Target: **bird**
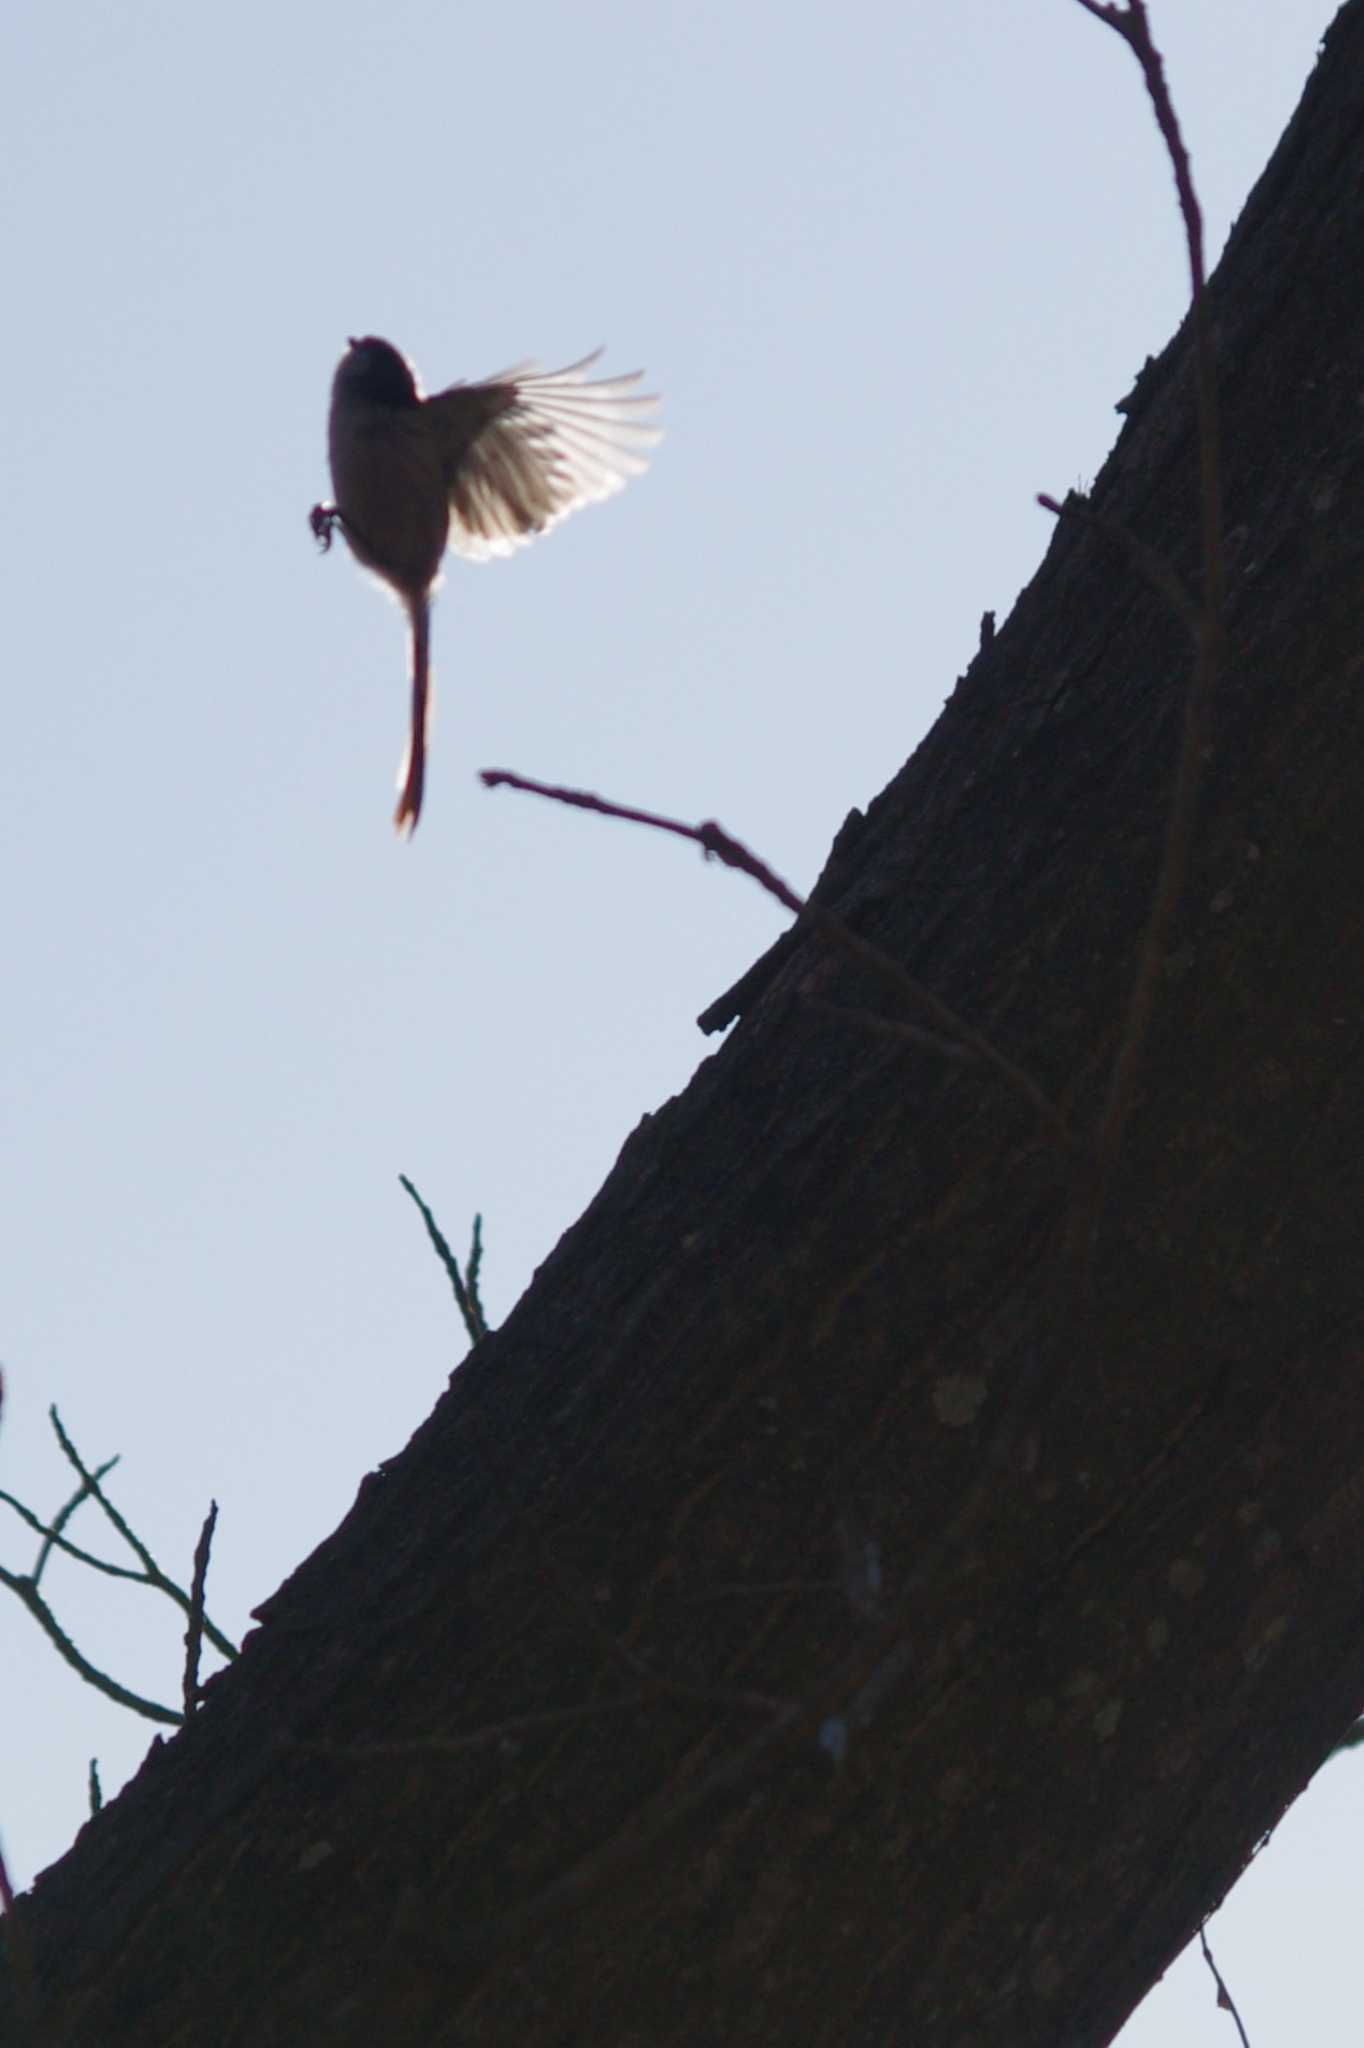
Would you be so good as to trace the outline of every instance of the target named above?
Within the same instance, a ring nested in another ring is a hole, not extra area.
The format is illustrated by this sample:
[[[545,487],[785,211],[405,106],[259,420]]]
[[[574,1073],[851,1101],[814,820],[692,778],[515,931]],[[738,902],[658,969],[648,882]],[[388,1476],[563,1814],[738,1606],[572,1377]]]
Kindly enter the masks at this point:
[[[636,392],[644,372],[592,377],[602,349],[549,373],[528,360],[480,381],[460,382],[426,397],[411,361],[389,341],[372,335],[351,339],[332,380],[327,449],[335,502],[315,504],[309,516],[313,534],[326,552],[338,526],[356,560],[391,589],[408,617],[411,649],[411,724],[394,821],[401,836],[410,837],[422,813],[430,698],[430,612],[446,548],[476,562],[509,554],[583,505],[607,498],[647,467],[648,452],[662,435],[653,421],[658,395]]]

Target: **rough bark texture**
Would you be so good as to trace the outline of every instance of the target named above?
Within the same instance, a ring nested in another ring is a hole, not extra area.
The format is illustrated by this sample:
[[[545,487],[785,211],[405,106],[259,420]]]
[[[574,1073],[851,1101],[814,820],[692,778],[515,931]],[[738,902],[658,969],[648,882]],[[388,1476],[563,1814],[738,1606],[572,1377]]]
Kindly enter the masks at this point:
[[[1182,1946],[1364,1701],[1364,136],[1364,0],[1348,0],[1298,114],[1241,219],[1214,288],[1227,464],[1230,646],[1190,873],[1136,1107],[1088,1271],[1059,1254],[1075,1168],[1019,1094],[985,1070],[830,1014],[828,1003],[888,1015],[886,990],[814,935],[796,935],[747,987],[739,1026],[682,1097],[645,1122],[503,1330],[483,1343],[405,1453],[365,1483],[351,1516],[271,1601],[239,1664],[42,1881],[23,1914],[50,2040],[93,2048],[229,2043],[866,2044],[1098,2048]],[[1190,655],[1185,630],[1099,534],[1063,520],[1042,570],[893,785],[842,836],[823,897],[983,1030],[1090,1130],[1110,1071],[1157,861]],[[1094,499],[1197,582],[1196,456],[1183,340],[1145,374]]]

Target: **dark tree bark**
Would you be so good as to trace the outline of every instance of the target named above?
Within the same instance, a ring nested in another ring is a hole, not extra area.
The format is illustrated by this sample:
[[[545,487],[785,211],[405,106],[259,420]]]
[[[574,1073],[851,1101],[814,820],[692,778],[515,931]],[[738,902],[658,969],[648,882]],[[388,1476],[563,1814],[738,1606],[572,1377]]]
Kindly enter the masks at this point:
[[[742,989],[740,1024],[682,1097],[641,1124],[601,1193],[402,1455],[366,1482],[349,1518],[269,1603],[241,1661],[41,1883],[21,1915],[51,2040],[93,2048],[205,2043],[874,2044],[1098,2048],[1183,1945],[1364,1703],[1364,0],[1350,0],[1213,284],[1228,493],[1228,642],[1194,847],[1133,1112],[1090,1255],[1064,1251],[1084,1163],[1005,1079],[957,1049],[879,1035],[856,1013],[922,1023],[816,930],[798,930]],[[1160,853],[1190,660],[1186,629],[1100,531],[1064,517],[1042,569],[906,768],[840,840],[821,898],[968,1019],[1090,1133],[1104,1099]],[[1184,336],[1143,377],[1093,499],[1198,585],[1197,455]]]

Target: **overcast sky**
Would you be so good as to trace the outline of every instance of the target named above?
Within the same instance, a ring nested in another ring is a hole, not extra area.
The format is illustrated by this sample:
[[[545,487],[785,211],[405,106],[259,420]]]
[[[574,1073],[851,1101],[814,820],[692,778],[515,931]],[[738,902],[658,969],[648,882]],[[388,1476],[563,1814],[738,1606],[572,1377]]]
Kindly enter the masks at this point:
[[[70,1488],[45,1418],[53,1401],[90,1461],[121,1452],[117,1497],[157,1554],[183,1575],[210,1496],[221,1504],[210,1604],[230,1633],[345,1512],[364,1473],[407,1441],[465,1348],[446,1285],[396,1177],[410,1174],[459,1245],[483,1212],[487,1309],[499,1321],[599,1184],[637,1119],[683,1086],[707,1048],[692,1019],[782,928],[775,904],[686,846],[476,786],[477,768],[503,765],[732,829],[805,889],[842,818],[896,772],[972,655],[983,610],[1004,616],[1050,538],[1033,496],[1092,480],[1119,428],[1112,408],[1181,316],[1186,273],[1168,174],[1131,56],[1072,0],[708,0],[642,9],[613,0],[471,9],[447,0],[243,0],[223,11],[150,0],[16,1],[0,23],[7,203],[0,224],[6,670],[0,1192],[1,1486],[49,1512]],[[339,550],[319,557],[305,515],[324,494],[327,385],[348,333],[396,340],[433,387],[532,355],[556,366],[605,341],[608,368],[647,367],[669,429],[648,476],[506,563],[452,566],[435,614],[437,713],[425,818],[406,846],[389,825],[407,702],[401,618]],[[1327,1916],[1359,1898],[1361,1765],[1339,1764],[1298,1809],[1213,1932],[1256,2043],[1343,2039],[1350,1943]],[[1321,1],[1244,0],[1151,0],[1216,250],[1295,105],[1331,11]],[[152,1729],[81,1686],[14,1603],[0,1605],[0,1832],[18,1881],[57,1857],[81,1821],[92,1754],[110,1792],[136,1767]],[[53,1574],[52,1593],[82,1647],[137,1690],[175,1699],[181,1631],[161,1603]],[[1124,2040],[1176,2048],[1230,2037],[1196,1959],[1155,1994]],[[27,1570],[33,1541],[0,1515],[0,1563]]]

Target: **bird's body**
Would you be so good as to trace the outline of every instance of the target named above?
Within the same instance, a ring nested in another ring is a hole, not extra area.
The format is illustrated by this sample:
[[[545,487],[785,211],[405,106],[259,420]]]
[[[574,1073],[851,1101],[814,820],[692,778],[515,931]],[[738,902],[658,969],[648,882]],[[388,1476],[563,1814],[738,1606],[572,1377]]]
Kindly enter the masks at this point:
[[[388,342],[369,336],[351,344],[334,377],[329,424],[329,453],[335,504],[313,508],[312,527],[325,545],[338,523],[356,559],[390,586],[408,614],[412,636],[412,727],[396,819],[400,831],[411,832],[421,813],[429,694],[429,610],[446,545],[476,561],[509,552],[581,505],[609,495],[642,469],[658,432],[647,420],[656,401],[634,393],[639,374],[593,380],[584,375],[596,356],[549,374],[527,364],[480,383],[459,384],[425,399],[408,362]]]

